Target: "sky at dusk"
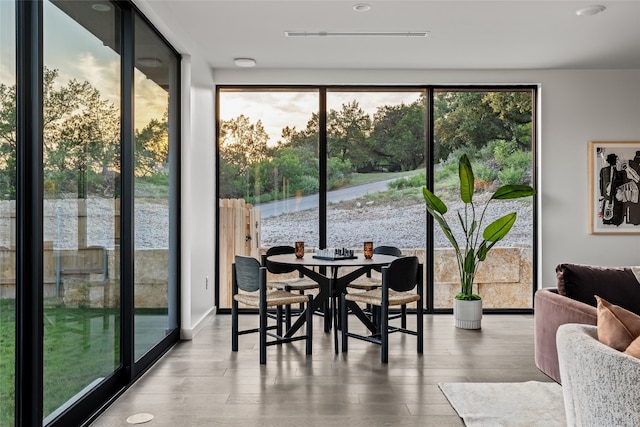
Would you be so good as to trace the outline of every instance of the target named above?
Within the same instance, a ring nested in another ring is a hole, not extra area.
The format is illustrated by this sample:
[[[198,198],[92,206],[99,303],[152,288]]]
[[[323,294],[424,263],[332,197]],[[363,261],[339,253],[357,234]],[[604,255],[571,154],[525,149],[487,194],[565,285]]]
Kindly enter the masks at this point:
[[[291,127],[295,126],[297,130],[305,129],[307,124],[313,113],[318,111],[318,91],[298,91],[294,92],[272,91],[249,92],[227,91],[220,91],[220,120],[229,120],[243,114],[250,119],[250,123],[256,123],[260,118],[269,137],[269,144],[274,146],[281,137],[281,130],[287,126]],[[372,117],[379,106],[387,105],[408,104],[419,98],[419,92],[339,92],[327,91],[327,109],[340,110],[344,104],[357,100],[361,108]]]

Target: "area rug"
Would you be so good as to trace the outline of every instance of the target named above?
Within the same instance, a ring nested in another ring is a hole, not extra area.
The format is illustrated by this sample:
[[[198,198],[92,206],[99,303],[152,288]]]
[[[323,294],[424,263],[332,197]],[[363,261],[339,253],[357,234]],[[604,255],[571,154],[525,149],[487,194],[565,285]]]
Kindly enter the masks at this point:
[[[557,383],[531,381],[516,383],[439,383],[440,388],[467,427],[532,427],[536,426],[545,427],[565,427],[566,423],[563,399],[561,386]]]

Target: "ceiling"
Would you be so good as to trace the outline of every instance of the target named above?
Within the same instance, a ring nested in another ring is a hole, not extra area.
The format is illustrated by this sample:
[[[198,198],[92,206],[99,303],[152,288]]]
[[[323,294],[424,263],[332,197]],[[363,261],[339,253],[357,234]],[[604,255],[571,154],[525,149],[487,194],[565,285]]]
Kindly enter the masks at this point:
[[[257,62],[256,69],[581,69],[617,69],[640,68],[640,1],[600,1],[596,0],[530,1],[511,0],[495,1],[399,1],[329,0],[251,1],[136,0],[138,6],[181,53],[188,53],[214,70],[234,68],[234,57],[251,57]],[[319,32],[422,31],[429,31],[428,37],[321,37],[287,38],[284,31],[302,31]],[[577,16],[577,10],[594,4],[606,5],[605,12],[592,16]],[[358,3],[369,3],[371,10],[364,12],[354,11],[353,6]]]

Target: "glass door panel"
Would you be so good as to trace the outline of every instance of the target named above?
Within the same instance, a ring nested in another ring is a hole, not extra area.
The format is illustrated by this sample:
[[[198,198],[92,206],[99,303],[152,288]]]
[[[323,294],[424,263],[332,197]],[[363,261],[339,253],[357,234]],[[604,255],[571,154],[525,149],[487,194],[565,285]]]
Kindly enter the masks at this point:
[[[120,169],[120,57],[118,50],[120,11],[113,3],[101,2],[101,7],[92,7],[92,3],[72,1],[46,1],[44,5],[44,202],[44,290],[44,409],[45,423],[93,388],[120,365],[119,343],[120,339],[120,294],[117,203]]]
[[[177,327],[177,269],[175,252],[177,248],[177,207],[176,144],[178,140],[177,112],[178,82],[178,62],[174,54],[140,17],[135,18],[135,70],[134,74],[135,138],[135,194],[134,207],[135,251],[134,270],[135,274],[134,293],[135,314],[134,325],[135,359],[139,358]]]

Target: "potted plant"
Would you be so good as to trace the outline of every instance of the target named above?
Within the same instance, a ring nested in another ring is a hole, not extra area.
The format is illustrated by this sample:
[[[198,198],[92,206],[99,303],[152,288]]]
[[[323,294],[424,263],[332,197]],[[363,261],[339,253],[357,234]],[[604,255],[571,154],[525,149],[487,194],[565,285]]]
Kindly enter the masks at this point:
[[[488,252],[502,239],[507,235],[515,222],[517,216],[516,212],[512,212],[496,220],[482,229],[483,222],[486,210],[492,200],[504,200],[520,198],[533,195],[537,192],[531,187],[524,185],[505,185],[497,189],[491,197],[485,204],[479,216],[473,199],[474,191],[474,176],[471,164],[467,156],[463,155],[459,161],[460,199],[464,204],[464,209],[457,214],[464,237],[462,244],[458,243],[444,215],[449,210],[444,202],[424,186],[423,192],[427,210],[439,224],[443,232],[454,248],[460,277],[461,291],[455,295],[454,304],[454,317],[457,327],[468,329],[479,329],[482,312],[481,297],[473,292],[473,284],[477,270],[481,262],[485,260]]]

